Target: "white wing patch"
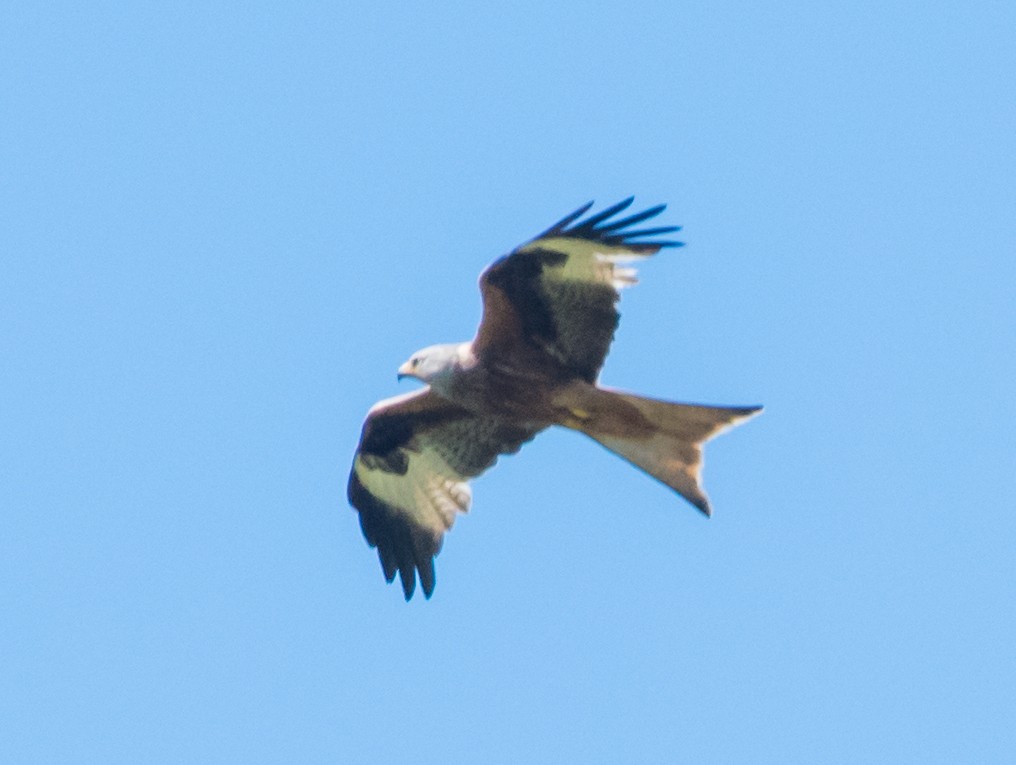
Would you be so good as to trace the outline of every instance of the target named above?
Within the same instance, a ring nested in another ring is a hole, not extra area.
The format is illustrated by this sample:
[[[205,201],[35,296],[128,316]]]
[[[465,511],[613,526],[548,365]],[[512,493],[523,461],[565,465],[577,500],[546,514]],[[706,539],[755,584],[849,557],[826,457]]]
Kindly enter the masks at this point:
[[[539,239],[520,248],[520,252],[539,249],[556,251],[566,255],[567,259],[561,265],[548,265],[544,268],[543,277],[552,280],[607,284],[618,290],[637,284],[637,272],[635,268],[620,266],[650,257],[650,253],[636,252],[624,245],[609,245],[603,242],[567,237],[552,237],[545,239]]]
[[[436,451],[425,447],[422,451],[407,449],[408,467],[405,474],[392,473],[381,469],[371,469],[359,455],[356,459],[354,468],[363,486],[374,496],[395,511],[411,518],[419,525],[439,531],[450,529],[458,512],[468,512],[471,502],[471,491],[468,483],[457,478],[455,472]]]

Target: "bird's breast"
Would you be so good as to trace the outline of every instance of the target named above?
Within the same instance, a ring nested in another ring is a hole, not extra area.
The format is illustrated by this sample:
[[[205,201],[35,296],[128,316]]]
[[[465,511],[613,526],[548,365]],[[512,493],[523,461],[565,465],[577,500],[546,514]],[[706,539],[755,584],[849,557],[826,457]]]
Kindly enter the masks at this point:
[[[457,374],[449,390],[450,398],[463,407],[480,414],[533,423],[551,424],[556,418],[552,400],[555,387],[554,381],[506,367],[502,368],[478,364]]]

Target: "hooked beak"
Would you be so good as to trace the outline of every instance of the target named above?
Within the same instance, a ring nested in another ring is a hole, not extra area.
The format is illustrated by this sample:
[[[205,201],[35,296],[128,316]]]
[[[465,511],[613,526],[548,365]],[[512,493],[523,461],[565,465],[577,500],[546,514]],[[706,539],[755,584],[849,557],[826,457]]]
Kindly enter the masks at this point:
[[[410,362],[406,361],[397,371],[397,380],[401,381],[404,378],[413,376],[412,374]]]

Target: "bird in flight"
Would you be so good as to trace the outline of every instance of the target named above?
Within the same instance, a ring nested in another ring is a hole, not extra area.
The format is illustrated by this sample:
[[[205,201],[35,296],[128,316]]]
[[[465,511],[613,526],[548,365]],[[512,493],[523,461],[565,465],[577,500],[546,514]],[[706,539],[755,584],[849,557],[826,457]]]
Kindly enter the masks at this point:
[[[427,384],[425,388],[378,402],[367,414],[348,482],[348,500],[357,511],[366,541],[376,548],[386,581],[392,583],[398,572],[406,601],[414,594],[417,576],[428,599],[435,588],[434,559],[458,512],[467,512],[472,499],[468,481],[491,467],[499,455],[514,453],[546,427],[556,425],[579,431],[669,487],[708,516],[712,512],[701,482],[702,448],[708,439],[758,413],[762,407],[721,407],[660,401],[596,385],[620,317],[616,309],[621,289],[637,282],[631,263],[682,243],[658,239],[680,227],[630,228],[663,212],[665,204],[615,220],[634,200],[630,198],[580,221],[593,204],[586,204],[538,236],[495,261],[479,277],[484,309],[473,341],[430,346],[413,354],[398,370],[398,378],[413,377]]]

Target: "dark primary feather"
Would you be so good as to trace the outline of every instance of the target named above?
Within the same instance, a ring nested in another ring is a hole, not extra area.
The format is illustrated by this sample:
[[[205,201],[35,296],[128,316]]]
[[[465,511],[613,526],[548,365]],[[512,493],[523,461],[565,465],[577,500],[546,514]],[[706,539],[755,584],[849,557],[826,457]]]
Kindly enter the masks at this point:
[[[369,545],[376,548],[386,581],[391,584],[399,572],[405,598],[409,601],[415,589],[416,581],[415,571],[419,571],[421,585],[426,597],[430,597],[435,585],[434,558],[440,550],[443,536],[413,522],[411,517],[398,512],[374,495],[362,484],[354,470],[349,474],[348,499],[359,514],[361,528]]]
[[[607,219],[628,208],[634,201],[634,196],[631,196],[618,203],[586,219],[581,225],[575,228],[581,229],[586,228],[592,229],[599,223]]]
[[[560,234],[567,226],[580,217],[589,209],[591,208],[594,202],[590,201],[573,212],[560,220],[552,226],[534,238],[538,239]]]
[[[656,216],[666,209],[666,205],[662,204],[648,209],[640,213],[635,214],[614,222],[607,226],[600,227],[599,231],[611,231],[631,226],[642,221]],[[668,230],[677,230],[678,227],[668,227]]]
[[[567,228],[591,208],[593,202],[588,203],[566,217],[539,235],[536,239],[564,236],[599,242],[614,246],[623,245],[632,245],[632,249],[637,252],[650,249],[654,252],[662,247],[676,247],[683,246],[683,242],[673,241],[643,242],[629,242],[634,237],[670,233],[680,231],[682,227],[676,226],[662,227],[640,231],[622,231],[620,230],[657,216],[667,208],[665,204],[658,205],[641,212],[603,226],[597,225],[629,207],[634,202],[634,197],[630,197],[572,227]]]

